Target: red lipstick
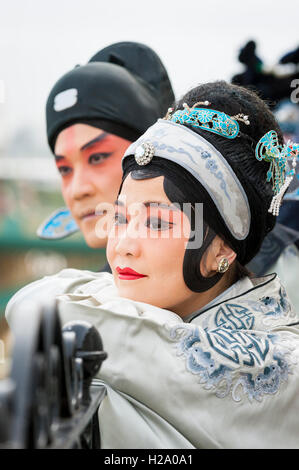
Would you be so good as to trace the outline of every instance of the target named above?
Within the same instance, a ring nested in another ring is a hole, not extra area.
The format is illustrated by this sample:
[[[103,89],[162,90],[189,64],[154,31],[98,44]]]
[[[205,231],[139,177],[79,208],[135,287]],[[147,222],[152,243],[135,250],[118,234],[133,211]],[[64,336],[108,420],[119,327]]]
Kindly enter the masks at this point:
[[[123,268],[123,269],[117,266],[116,269],[119,279],[126,280],[135,280],[148,276],[139,273],[127,267]]]

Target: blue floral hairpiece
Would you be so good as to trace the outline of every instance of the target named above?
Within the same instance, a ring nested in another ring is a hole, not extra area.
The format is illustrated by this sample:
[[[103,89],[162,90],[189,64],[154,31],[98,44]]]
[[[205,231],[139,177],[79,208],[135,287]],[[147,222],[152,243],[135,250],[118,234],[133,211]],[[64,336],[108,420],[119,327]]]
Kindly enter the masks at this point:
[[[211,104],[208,101],[195,103],[191,109],[185,102],[183,105],[184,109],[175,111],[172,115],[173,109],[169,108],[168,112],[165,119],[181,124],[188,124],[193,126],[225,137],[229,139],[233,139],[237,137],[239,133],[239,127],[238,120],[243,122],[247,125],[251,124],[248,117],[243,114],[239,114],[235,116],[230,116],[225,113],[215,110],[196,107],[199,105],[203,105],[207,106]]]
[[[255,154],[257,159],[266,161],[271,164],[267,173],[267,182],[272,180],[272,184],[274,195],[270,204],[269,212],[277,216],[281,205],[282,199],[290,184],[295,174],[296,159],[299,154],[299,144],[289,143],[282,145],[279,144],[277,134],[273,129],[264,135],[259,141],[256,147]],[[241,121],[247,125],[251,124],[247,115],[241,114],[234,116],[230,116],[225,113],[215,110],[196,107],[199,105],[209,106],[211,104],[207,101],[195,103],[191,108],[185,103],[183,105],[184,110],[178,110],[173,113],[173,108],[169,108],[167,113],[165,119],[181,124],[187,124],[225,137],[229,139],[235,139],[239,134],[239,125],[237,121]],[[290,170],[288,164],[290,159],[292,159],[292,167]]]
[[[267,180],[269,183],[272,179],[272,186],[274,194],[270,205],[269,212],[276,216],[278,216],[283,197],[289,186],[295,174],[295,169],[299,152],[299,144],[289,142],[283,145],[279,145],[278,136],[275,130],[270,130],[261,138],[257,144],[255,151],[256,158],[271,163],[267,175]],[[289,160],[292,159],[291,170],[289,167]]]

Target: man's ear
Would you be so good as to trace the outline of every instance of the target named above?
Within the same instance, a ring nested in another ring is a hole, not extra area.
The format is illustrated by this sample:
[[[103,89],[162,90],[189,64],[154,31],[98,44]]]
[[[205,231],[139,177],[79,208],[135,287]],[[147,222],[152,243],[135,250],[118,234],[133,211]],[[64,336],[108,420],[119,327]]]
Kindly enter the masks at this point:
[[[201,270],[203,275],[207,277],[212,274],[217,272],[219,264],[223,258],[226,258],[230,266],[235,260],[237,255],[232,248],[230,248],[228,244],[222,239],[216,235],[209,247],[208,247],[203,265],[201,265]]]

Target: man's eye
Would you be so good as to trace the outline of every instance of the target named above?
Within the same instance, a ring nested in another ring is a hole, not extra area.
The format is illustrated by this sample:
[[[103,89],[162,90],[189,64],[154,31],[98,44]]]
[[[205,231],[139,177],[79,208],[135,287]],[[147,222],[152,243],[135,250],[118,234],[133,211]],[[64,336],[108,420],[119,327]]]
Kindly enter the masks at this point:
[[[171,222],[162,220],[163,219],[157,218],[148,218],[146,222],[146,226],[151,229],[154,230],[167,230],[172,227],[173,224]]]
[[[123,214],[117,213],[114,217],[114,221],[115,225],[120,225],[125,224],[127,223],[127,219],[126,218]]]
[[[108,153],[98,153],[90,155],[88,161],[91,164],[95,165],[99,164],[104,160],[108,158],[112,153],[112,152]]]
[[[72,170],[70,167],[65,166],[62,166],[58,167],[58,170],[61,175],[61,176],[65,176],[69,174]]]

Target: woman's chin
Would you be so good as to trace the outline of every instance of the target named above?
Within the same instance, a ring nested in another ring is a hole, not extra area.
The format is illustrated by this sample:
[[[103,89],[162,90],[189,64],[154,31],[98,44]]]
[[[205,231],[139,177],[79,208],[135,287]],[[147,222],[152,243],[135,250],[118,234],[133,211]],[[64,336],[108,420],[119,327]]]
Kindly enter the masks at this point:
[[[140,288],[140,284],[138,288],[137,287],[137,283],[135,286],[127,287],[119,287],[119,283],[117,286],[119,296],[133,301],[138,302],[149,304],[155,307],[165,308],[163,307],[165,306],[161,303],[161,299],[157,298],[155,295],[149,294],[148,289],[144,290]],[[126,281],[129,282],[137,282],[135,281]]]
[[[140,290],[140,285],[137,289],[137,285],[132,286],[134,285],[126,286],[122,285],[120,285],[119,281],[117,284],[118,294],[122,297],[138,302],[149,303],[153,303],[154,306],[154,299],[141,289]],[[126,282],[134,283],[137,281],[127,281]]]

